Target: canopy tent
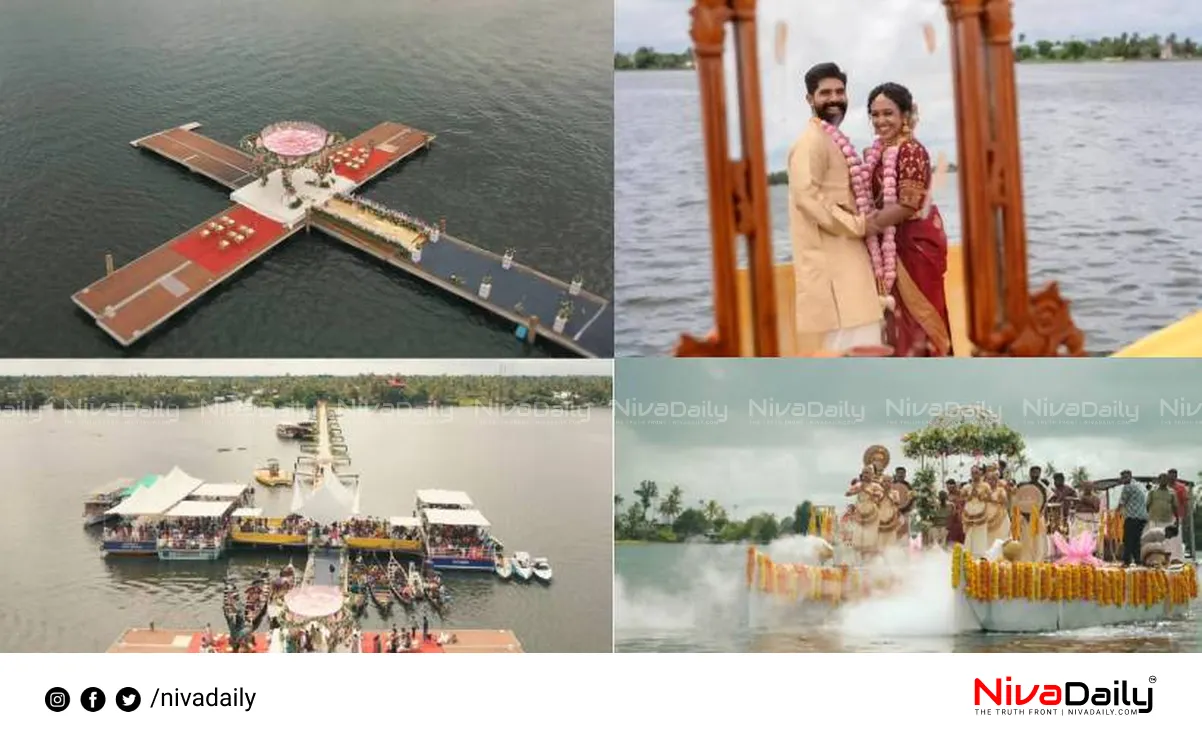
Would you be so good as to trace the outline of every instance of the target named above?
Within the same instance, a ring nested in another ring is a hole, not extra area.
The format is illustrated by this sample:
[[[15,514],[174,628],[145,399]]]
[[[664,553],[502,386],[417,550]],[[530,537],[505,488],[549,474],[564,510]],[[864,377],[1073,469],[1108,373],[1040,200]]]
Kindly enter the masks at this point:
[[[434,489],[417,490],[417,502],[419,508],[445,508],[474,509],[474,503],[466,492]]]
[[[415,528],[420,526],[420,521],[417,517],[407,516],[394,516],[389,519],[390,526],[398,528]]]
[[[136,491],[129,497],[106,513],[110,515],[124,516],[161,515],[176,505],[202,484],[201,480],[191,477],[175,466],[169,474],[159,479],[150,486]]]
[[[249,487],[245,484],[237,483],[204,483],[190,494],[198,498],[206,498],[235,500],[241,497],[242,493]]]
[[[162,477],[157,474],[150,474],[143,477],[128,487],[124,495],[127,497],[138,490],[143,488],[147,488],[155,484]]]
[[[212,500],[183,500],[164,514],[168,518],[218,518],[224,515],[234,505],[228,501]]]
[[[262,508],[251,508],[244,507],[236,509],[231,515],[233,518],[254,518],[261,517],[263,513]]]
[[[472,526],[480,528],[486,528],[490,526],[490,522],[478,510],[470,509],[428,509],[424,511],[425,521],[431,525],[460,526]]]
[[[344,485],[333,471],[325,470],[319,486],[304,495],[300,486],[294,486],[293,512],[320,524],[330,524],[348,520],[358,514],[358,495]],[[298,497],[300,501],[299,508],[296,508]]]

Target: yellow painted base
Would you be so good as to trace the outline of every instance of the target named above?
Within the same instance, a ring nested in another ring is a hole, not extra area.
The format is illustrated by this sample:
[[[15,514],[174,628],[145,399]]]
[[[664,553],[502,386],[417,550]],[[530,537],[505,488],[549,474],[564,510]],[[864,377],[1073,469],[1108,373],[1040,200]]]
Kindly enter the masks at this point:
[[[817,345],[818,339],[798,339],[795,329],[795,297],[793,268],[791,263],[776,264],[774,276],[780,348],[781,356],[812,355],[821,350]],[[959,245],[950,245],[948,256],[948,269],[945,279],[945,289],[948,306],[953,346],[957,357],[972,357],[972,347],[967,334],[967,302],[963,278],[964,274],[962,250]],[[740,322],[741,356],[754,356],[752,345],[750,275],[746,267],[737,271],[737,296]]]
[[[1117,358],[1202,358],[1202,310],[1143,338],[1112,355]],[[973,347],[968,336],[967,300],[964,278],[965,273],[962,247],[954,243],[948,249],[948,270],[944,281],[955,357],[973,356]],[[791,263],[776,264],[774,273],[781,356],[813,355],[822,350],[814,345],[818,339],[798,340],[794,324],[794,277]],[[737,271],[737,294],[741,334],[741,356],[753,356],[751,327],[750,276],[746,268]]]
[[[348,549],[382,551],[420,552],[423,544],[417,540],[406,540],[379,538],[348,537],[346,541]]]

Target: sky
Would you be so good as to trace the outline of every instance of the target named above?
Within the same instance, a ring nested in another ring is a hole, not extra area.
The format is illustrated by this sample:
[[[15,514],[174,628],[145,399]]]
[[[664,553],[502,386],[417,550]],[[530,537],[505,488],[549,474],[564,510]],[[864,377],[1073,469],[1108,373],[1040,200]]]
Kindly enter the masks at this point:
[[[1093,478],[1116,476],[1122,468],[1152,475],[1176,467],[1184,478],[1193,480],[1202,468],[1202,390],[1195,381],[1202,376],[1202,362],[1187,360],[1088,361],[964,359],[952,365],[931,365],[928,360],[740,360],[619,359],[615,387],[616,487],[629,500],[641,480],[656,480],[662,493],[673,484],[684,489],[686,506],[711,497],[745,515],[767,510],[783,516],[804,499],[827,505],[840,505],[850,479],[858,473],[863,452],[871,445],[882,444],[899,460],[901,435],[921,428],[939,414],[981,406],[1023,435],[1031,463],[1051,462],[1064,471],[1083,465]],[[901,461],[913,473],[918,463]]]
[[[471,360],[355,360],[329,359],[277,360],[267,359],[171,359],[73,360],[0,360],[0,376],[152,375],[173,376],[292,376],[316,375],[351,376],[360,374],[457,375],[548,376],[612,376],[613,362],[608,360],[567,359]]]
[[[1202,37],[1202,17],[1197,0],[1142,0],[1138,2],[1099,2],[1095,0],[1015,0],[1016,33],[1025,33],[1032,38],[1098,37],[1128,32],[1192,35],[1196,38]],[[680,51],[690,46],[688,10],[693,0],[615,0],[615,44],[618,51],[631,51],[639,46],[651,46],[664,51]],[[843,0],[821,3],[810,0],[788,0],[796,10],[792,15],[798,21],[808,21],[815,17],[826,22],[818,28],[832,29],[838,24],[849,26],[866,17],[877,16],[887,24],[904,28],[917,18],[928,21],[933,14],[936,21],[946,26],[941,0]],[[761,12],[773,3],[764,2]]]

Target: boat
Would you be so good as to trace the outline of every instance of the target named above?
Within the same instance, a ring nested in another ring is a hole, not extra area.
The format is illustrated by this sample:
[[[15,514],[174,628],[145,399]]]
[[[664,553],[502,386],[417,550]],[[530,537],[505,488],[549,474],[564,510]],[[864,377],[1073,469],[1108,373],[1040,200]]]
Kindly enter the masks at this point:
[[[502,580],[508,580],[512,578],[513,574],[513,569],[508,559],[503,556],[498,556],[497,559],[495,573]]]
[[[240,632],[244,624],[244,615],[241,597],[236,586],[231,579],[227,578],[224,590],[223,603],[223,611],[230,633],[234,634]]]
[[[544,557],[538,557],[533,560],[532,569],[535,578],[548,585],[552,580],[552,569],[548,559]]]
[[[533,574],[533,572],[530,555],[525,552],[515,552],[510,561],[515,576],[522,581],[529,581]]]
[[[491,524],[474,505],[470,497],[462,491],[418,490],[416,502],[418,516],[430,566],[436,570],[495,571],[499,543],[490,533]],[[465,531],[471,535],[466,541],[456,543],[445,534],[463,534]]]
[[[374,581],[369,584],[369,590],[372,601],[383,616],[391,613],[393,598],[391,588],[386,584]]]
[[[253,631],[263,619],[268,603],[267,582],[268,574],[265,569],[252,582],[246,589],[245,608],[245,616],[248,629]]]
[[[431,569],[427,569],[423,578],[422,591],[426,600],[435,611],[441,614],[448,599],[448,592],[439,574]],[[411,573],[418,572],[411,564]]]
[[[117,517],[106,513],[131,494],[140,484],[128,478],[122,478],[93,489],[85,496],[83,514],[84,526],[91,526],[101,524]]]
[[[281,470],[278,459],[268,459],[265,466],[254,471],[254,477],[257,482],[267,487],[281,487],[293,484],[293,473],[288,471]]]
[[[389,586],[393,594],[405,607],[410,607],[419,596],[413,592],[408,574],[391,553],[386,568]]]
[[[311,421],[297,423],[282,423],[277,425],[276,430],[276,437],[287,440],[311,440],[316,434],[316,424]]]

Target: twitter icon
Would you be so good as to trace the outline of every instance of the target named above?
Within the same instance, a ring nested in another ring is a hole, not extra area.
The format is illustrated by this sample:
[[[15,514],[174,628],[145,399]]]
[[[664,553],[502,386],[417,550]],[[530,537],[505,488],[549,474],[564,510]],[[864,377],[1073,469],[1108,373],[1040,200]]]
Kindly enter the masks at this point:
[[[124,687],[118,693],[116,697],[116,703],[119,709],[126,712],[131,712],[136,710],[140,705],[140,693],[134,687]]]

